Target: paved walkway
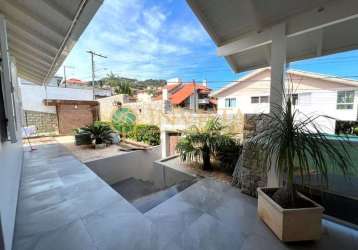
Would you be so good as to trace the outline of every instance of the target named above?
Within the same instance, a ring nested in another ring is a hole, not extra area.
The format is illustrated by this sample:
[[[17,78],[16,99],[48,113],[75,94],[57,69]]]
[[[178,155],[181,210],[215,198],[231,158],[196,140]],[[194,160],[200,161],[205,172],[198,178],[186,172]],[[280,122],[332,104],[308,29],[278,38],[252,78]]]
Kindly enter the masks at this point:
[[[201,180],[153,209],[144,214],[141,213],[79,161],[58,144],[37,146],[38,151],[26,152],[16,220],[14,249],[60,250],[123,249],[127,250],[154,249],[176,250],[183,249],[223,250],[228,249],[254,250],[265,249],[333,249],[358,250],[358,232],[351,229],[323,220],[324,230],[321,241],[302,244],[282,244],[256,216],[256,200],[242,194],[235,188],[223,183],[207,179]]]

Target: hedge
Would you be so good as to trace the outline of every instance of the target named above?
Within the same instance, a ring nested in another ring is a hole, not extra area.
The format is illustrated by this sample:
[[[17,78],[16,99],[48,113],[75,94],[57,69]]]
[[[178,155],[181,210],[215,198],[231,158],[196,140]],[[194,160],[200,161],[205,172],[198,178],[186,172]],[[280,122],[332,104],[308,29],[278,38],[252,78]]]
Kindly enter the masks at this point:
[[[154,146],[160,144],[160,131],[159,127],[154,125],[149,125],[142,124],[138,125],[135,125],[132,130],[128,135],[128,137],[135,139],[133,140],[144,142]]]

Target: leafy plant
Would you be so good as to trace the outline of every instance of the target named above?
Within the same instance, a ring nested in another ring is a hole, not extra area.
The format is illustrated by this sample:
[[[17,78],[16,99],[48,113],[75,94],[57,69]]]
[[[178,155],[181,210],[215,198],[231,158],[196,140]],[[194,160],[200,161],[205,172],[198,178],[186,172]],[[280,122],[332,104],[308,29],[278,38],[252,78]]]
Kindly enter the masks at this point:
[[[179,152],[180,156],[183,161],[197,161],[202,160],[203,162],[202,168],[209,171],[213,170],[211,162],[211,157],[215,156],[215,154],[221,151],[224,147],[234,144],[234,139],[228,134],[223,132],[224,128],[225,128],[217,117],[213,119],[210,119],[204,127],[205,128],[201,128],[194,126],[184,132],[184,137],[180,139],[176,147],[177,151]]]
[[[242,150],[242,144],[240,144],[239,140],[231,139],[233,140],[227,140],[227,143],[222,144],[221,146],[217,147],[215,155],[215,158],[220,161],[221,165],[225,168],[231,172],[233,172],[238,159],[241,154]]]
[[[113,131],[111,127],[109,125],[101,123],[96,122],[92,124],[85,127],[81,128],[81,131],[84,133],[89,133],[91,136],[92,141],[94,141],[96,145],[97,144],[107,143],[107,144],[111,143],[112,139],[111,134]]]
[[[160,129],[159,127],[154,125],[150,125],[140,124],[141,125],[136,125],[134,126],[132,132],[128,136],[138,141],[144,142],[154,146],[160,144]]]
[[[247,141],[249,148],[255,153],[258,165],[267,173],[274,167],[279,176],[283,179],[283,187],[280,188],[273,194],[272,199],[285,208],[295,208],[298,204],[298,195],[294,183],[294,175],[300,176],[303,183],[303,176],[309,176],[313,171],[320,175],[324,183],[328,184],[328,172],[330,168],[336,166],[345,175],[349,169],[351,159],[345,145],[348,141],[343,138],[334,143],[328,138],[326,134],[322,133],[315,120],[323,116],[315,115],[307,116],[292,108],[292,95],[285,96],[285,105],[276,105],[270,114],[261,114],[262,118],[266,125],[265,129]],[[342,150],[337,150],[337,143]],[[325,117],[329,120],[334,118]],[[300,119],[298,116],[306,118]]]
[[[112,123],[114,127],[120,134],[124,139],[133,129],[136,120],[136,116],[135,115],[130,109],[126,108],[121,108],[115,112],[112,118]]]
[[[117,86],[116,86],[114,90],[116,94],[123,94],[131,96],[133,95],[133,93],[130,83],[126,81],[120,81]]]

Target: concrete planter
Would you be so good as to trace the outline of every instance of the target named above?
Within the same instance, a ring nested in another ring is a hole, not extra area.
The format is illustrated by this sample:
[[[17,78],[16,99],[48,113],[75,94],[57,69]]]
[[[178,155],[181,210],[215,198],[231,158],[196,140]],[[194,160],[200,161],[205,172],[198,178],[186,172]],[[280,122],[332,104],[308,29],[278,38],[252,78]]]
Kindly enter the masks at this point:
[[[102,149],[106,148],[106,144],[104,143],[100,144],[95,144],[95,149]]]
[[[300,197],[307,200],[312,203],[312,207],[308,208],[288,209],[284,209],[271,199],[271,197],[264,192],[274,190],[277,188],[258,188],[258,215],[275,234],[281,241],[289,242],[292,241],[303,241],[316,240],[320,239],[321,233],[321,220],[324,208],[299,192]]]

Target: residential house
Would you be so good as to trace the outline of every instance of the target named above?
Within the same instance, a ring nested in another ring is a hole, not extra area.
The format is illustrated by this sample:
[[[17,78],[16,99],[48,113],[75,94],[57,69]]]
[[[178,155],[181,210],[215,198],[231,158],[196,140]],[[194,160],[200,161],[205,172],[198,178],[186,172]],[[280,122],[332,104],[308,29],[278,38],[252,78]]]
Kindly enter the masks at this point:
[[[286,78],[286,94],[292,94],[294,107],[299,110],[301,114],[311,115],[313,114],[330,116],[338,120],[347,121],[356,121],[358,109],[358,81],[313,73],[294,70],[289,70]],[[253,71],[237,81],[235,81],[212,94],[212,96],[218,98],[218,113],[234,114],[240,112],[244,114],[257,114],[263,112],[268,114],[270,106],[270,68],[264,68],[262,69]],[[335,120],[320,117],[317,121],[325,132],[330,133],[335,133]]]
[[[211,93],[211,89],[207,87],[207,83],[205,80],[202,84],[194,83],[183,83],[180,79],[176,78],[167,81],[167,85],[163,87],[161,93],[152,99],[157,100],[167,100],[172,107],[179,107],[192,110],[206,110],[208,111],[216,109],[216,101],[214,98],[210,98],[209,95]]]

